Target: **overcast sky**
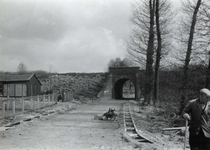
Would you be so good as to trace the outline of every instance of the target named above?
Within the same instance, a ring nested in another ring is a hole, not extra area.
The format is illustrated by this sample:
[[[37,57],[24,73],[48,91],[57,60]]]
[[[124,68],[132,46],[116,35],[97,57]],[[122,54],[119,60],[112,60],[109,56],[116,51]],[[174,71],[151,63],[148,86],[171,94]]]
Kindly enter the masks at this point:
[[[61,73],[74,72],[105,72],[110,59],[114,59],[117,57],[124,58],[126,53],[126,48],[125,39],[130,35],[130,27],[131,25],[129,19],[131,16],[131,4],[135,0],[0,0],[0,71],[17,71],[17,67],[20,62],[24,63],[28,70],[43,70]]]

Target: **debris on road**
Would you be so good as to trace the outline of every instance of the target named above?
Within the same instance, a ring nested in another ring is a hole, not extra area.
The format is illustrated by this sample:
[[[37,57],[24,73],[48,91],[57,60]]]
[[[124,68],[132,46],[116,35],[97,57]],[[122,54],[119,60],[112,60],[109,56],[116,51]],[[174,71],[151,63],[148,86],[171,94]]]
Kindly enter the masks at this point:
[[[109,108],[109,110],[105,113],[103,115],[104,120],[115,120],[117,116],[117,115],[114,111],[116,110],[113,108]]]

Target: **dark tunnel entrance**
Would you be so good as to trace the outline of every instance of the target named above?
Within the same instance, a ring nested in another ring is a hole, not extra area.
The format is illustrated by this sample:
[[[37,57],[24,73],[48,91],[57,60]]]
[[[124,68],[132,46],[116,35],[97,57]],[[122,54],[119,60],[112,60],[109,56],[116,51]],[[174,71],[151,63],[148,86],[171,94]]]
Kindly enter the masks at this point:
[[[135,93],[136,89],[135,91],[135,86],[131,80],[125,78],[118,80],[114,85],[114,92],[113,90],[114,99],[133,99],[137,98],[134,96],[136,95]]]

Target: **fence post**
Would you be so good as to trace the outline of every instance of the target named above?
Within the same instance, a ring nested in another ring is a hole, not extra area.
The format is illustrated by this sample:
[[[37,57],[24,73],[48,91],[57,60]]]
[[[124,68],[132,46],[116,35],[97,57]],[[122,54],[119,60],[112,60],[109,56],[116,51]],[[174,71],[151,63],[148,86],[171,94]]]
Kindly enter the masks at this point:
[[[43,96],[43,107],[45,107],[45,93]]]
[[[55,102],[54,95],[53,93],[52,96],[52,102]]]
[[[25,104],[24,99],[22,96],[22,112],[24,112],[24,108]]]
[[[13,97],[12,103],[13,115],[15,115],[15,99]]]
[[[31,110],[33,110],[33,100],[32,95],[30,99]]]
[[[40,108],[40,103],[39,94],[37,97],[38,109]]]
[[[71,93],[69,91],[69,101],[71,101]]]
[[[50,94],[48,94],[48,107],[50,104]]]
[[[69,100],[67,99],[68,97],[66,96],[68,96],[66,92],[65,93],[65,101]]]
[[[10,105],[9,96],[8,94],[7,97],[8,101],[7,99],[7,104],[6,107],[7,105],[7,110],[9,110],[9,103]]]
[[[5,118],[5,101],[3,99],[3,104],[2,108],[3,114],[3,118]]]
[[[9,98],[7,101],[7,110],[9,110],[10,102]]]

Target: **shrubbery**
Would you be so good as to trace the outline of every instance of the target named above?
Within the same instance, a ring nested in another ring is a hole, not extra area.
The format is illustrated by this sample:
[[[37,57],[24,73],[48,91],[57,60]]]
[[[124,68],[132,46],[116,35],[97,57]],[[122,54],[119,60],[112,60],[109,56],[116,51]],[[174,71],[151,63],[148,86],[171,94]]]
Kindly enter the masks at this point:
[[[182,72],[183,74],[182,68],[179,68],[175,70],[165,71],[161,71],[160,74],[160,98],[161,101],[167,102],[171,101],[176,102],[181,100],[181,96],[182,80]],[[188,100],[196,98],[200,89],[205,87],[206,81],[206,75],[207,67],[200,65],[191,65],[189,71],[189,76],[187,88],[187,96],[186,94],[187,100]]]

